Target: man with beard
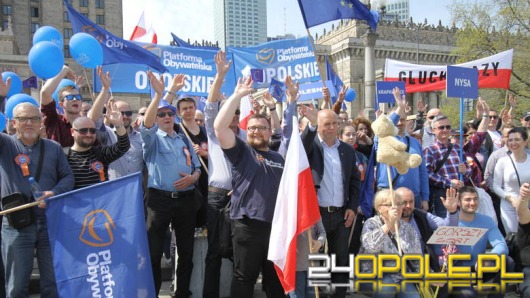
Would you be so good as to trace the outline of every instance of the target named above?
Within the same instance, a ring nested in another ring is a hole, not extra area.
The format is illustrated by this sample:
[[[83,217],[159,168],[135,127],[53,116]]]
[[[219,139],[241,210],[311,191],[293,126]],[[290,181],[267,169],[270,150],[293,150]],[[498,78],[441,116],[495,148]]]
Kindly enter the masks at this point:
[[[252,297],[255,284],[261,268],[263,279],[263,284],[268,297],[284,297],[285,295],[273,265],[267,258],[271,227],[279,184],[283,171],[284,158],[278,153],[269,149],[269,141],[272,135],[271,124],[268,119],[257,113],[249,117],[247,128],[247,143],[240,139],[230,127],[242,98],[252,93],[252,78],[244,79],[240,79],[234,92],[221,108],[214,124],[215,134],[226,157],[232,165],[232,178],[233,192],[231,200],[232,238],[234,254],[234,272],[231,288],[231,297]],[[294,84],[289,77],[286,82],[288,100],[296,99],[298,92],[298,84]],[[292,125],[292,119],[286,125]],[[286,139],[291,135],[287,134]]]
[[[338,126],[338,119],[336,113],[329,109],[322,110],[317,112],[314,106],[309,107],[301,106],[301,113],[311,122],[302,134],[302,138],[312,172],[313,182],[317,191],[318,201],[323,224],[326,231],[329,253],[337,256],[336,266],[348,266],[349,232],[356,215],[355,212],[359,206],[359,198],[361,185],[359,173],[356,164],[356,159],[353,147],[348,144],[338,140],[337,136]],[[348,274],[332,274],[333,283],[347,284]],[[345,297],[346,287],[338,287],[333,297]]]
[[[75,178],[75,184],[74,189],[78,189],[108,180],[108,170],[109,164],[124,155],[130,147],[129,139],[126,130],[123,125],[123,120],[120,111],[112,111],[108,120],[116,129],[118,142],[110,146],[94,146],[96,139],[96,130],[94,122],[89,117],[79,117],[73,122],[73,126],[71,130],[72,137],[74,138],[74,144],[68,151],[67,157]]]
[[[478,194],[473,186],[464,186],[459,189],[456,195],[458,198],[458,203],[460,207],[458,227],[479,228],[487,229],[487,232],[480,238],[476,244],[472,246],[464,245],[457,245],[458,252],[461,254],[469,254],[472,259],[454,262],[455,266],[471,267],[471,272],[476,272],[477,266],[478,255],[486,253],[488,242],[492,247],[487,254],[506,255],[506,272],[512,272],[514,267],[514,262],[508,254],[509,251],[505,240],[493,219],[488,216],[478,213],[479,199]],[[483,282],[499,284],[501,276],[501,269],[496,273],[484,273],[482,280]],[[478,297],[478,292],[472,287],[463,289],[458,289],[459,293],[457,295],[454,291],[455,297]],[[490,295],[487,297],[504,297],[504,294],[500,293],[496,295]],[[486,261],[484,266],[494,266]]]
[[[426,244],[436,229],[441,226],[458,226],[458,203],[455,189],[451,189],[447,190],[446,199],[442,200],[448,211],[446,218],[441,218],[427,212],[414,208],[415,202],[414,193],[409,189],[405,187],[401,187],[396,190],[396,194],[402,199],[403,206],[401,219],[413,226],[422,242],[422,251],[429,254],[431,267],[436,271],[440,271],[437,255],[434,251],[434,248]]]
[[[82,97],[78,90],[77,86],[73,81],[64,79],[63,78],[67,77],[75,80],[75,73],[68,66],[64,66],[58,75],[46,81],[41,91],[41,100],[40,104],[42,113],[46,116],[44,123],[47,135],[49,139],[56,141],[63,147],[70,147],[75,143],[71,133],[72,124],[77,117],[80,117],[82,102]],[[99,66],[96,71],[103,85],[96,101],[106,101],[110,88],[110,73],[105,74]],[[57,91],[57,97],[60,107],[64,109],[64,115],[57,114],[56,104],[52,96]],[[61,89],[56,90],[59,86]]]
[[[55,142],[39,138],[39,130],[42,121],[39,109],[30,103],[21,103],[14,108],[12,121],[16,130],[16,135],[10,136],[0,132],[0,156],[1,196],[3,201],[7,197],[16,193],[21,193],[31,201],[45,199],[71,190],[74,184],[74,177],[61,147]],[[6,297],[28,297],[28,288],[30,280],[34,257],[36,254],[40,273],[40,296],[54,298],[58,296],[45,213],[43,209],[32,207],[30,211],[33,215],[33,219],[27,227],[13,228],[5,215],[2,222],[2,257],[5,265],[6,283]],[[43,191],[42,196],[34,199],[28,180],[30,176],[34,177]]]
[[[152,72],[148,71],[150,82],[156,93],[148,107],[140,129],[141,136],[143,143],[143,155],[148,169],[148,187],[146,195],[147,229],[151,263],[156,293],[158,295],[161,285],[161,261],[166,231],[171,222],[175,237],[178,256],[178,261],[176,271],[176,297],[187,297],[191,295],[189,289],[193,266],[193,254],[196,213],[198,205],[195,201],[195,185],[201,173],[199,160],[185,136],[174,131],[174,125],[176,109],[166,101],[161,99],[165,89],[164,77],[156,78]],[[184,74],[174,75],[172,85],[175,92],[184,86]],[[168,93],[166,98],[172,95]]]

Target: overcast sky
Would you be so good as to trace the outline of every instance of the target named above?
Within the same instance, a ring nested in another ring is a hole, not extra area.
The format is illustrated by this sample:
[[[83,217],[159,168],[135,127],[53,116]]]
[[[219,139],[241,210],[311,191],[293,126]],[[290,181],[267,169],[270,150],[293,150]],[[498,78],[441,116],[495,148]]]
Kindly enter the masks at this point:
[[[171,39],[170,31],[183,39],[214,41],[213,12],[213,0],[123,0],[123,30],[125,39],[129,38],[143,11],[145,12],[145,20],[148,26],[152,25],[157,33],[159,44],[169,44]],[[267,21],[268,36],[282,35],[290,32],[296,36],[306,36],[306,31],[301,14],[296,0],[267,0]],[[437,24],[440,18],[443,25],[449,25],[451,21],[448,7],[452,1],[432,0],[410,0],[411,6],[411,15],[416,23],[427,18],[430,24]],[[312,34],[321,33],[323,28],[331,26],[329,24],[311,28]]]

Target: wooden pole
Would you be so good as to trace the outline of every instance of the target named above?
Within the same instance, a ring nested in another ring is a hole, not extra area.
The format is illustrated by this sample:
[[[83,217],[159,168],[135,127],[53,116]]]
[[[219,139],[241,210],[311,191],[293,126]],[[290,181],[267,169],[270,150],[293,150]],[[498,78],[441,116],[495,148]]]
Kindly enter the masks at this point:
[[[22,205],[12,208],[5,210],[0,212],[0,215],[3,215],[11,213],[17,211],[35,206],[39,204],[40,202],[41,201],[37,201],[33,202]]]
[[[391,192],[391,199],[392,207],[394,207],[396,206],[395,199],[395,193],[393,189],[392,180],[391,170],[389,165],[385,165],[387,166],[387,173],[389,185],[389,188]],[[399,229],[399,225],[398,223],[400,219],[396,222],[395,223],[396,239],[398,247],[398,252],[400,256],[402,255],[402,251],[401,246],[399,232],[398,227]]]

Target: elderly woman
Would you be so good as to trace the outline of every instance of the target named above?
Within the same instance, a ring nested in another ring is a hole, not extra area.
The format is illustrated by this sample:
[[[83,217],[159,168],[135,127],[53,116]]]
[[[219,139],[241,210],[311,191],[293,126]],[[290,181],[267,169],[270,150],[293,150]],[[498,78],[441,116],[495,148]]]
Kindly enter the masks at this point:
[[[384,189],[376,193],[374,201],[374,207],[377,212],[377,215],[367,220],[364,224],[362,233],[360,254],[398,254],[398,248],[397,241],[399,241],[401,246],[402,254],[422,254],[421,243],[418,235],[412,225],[402,220],[401,220],[403,205],[401,198],[394,193],[396,206],[392,206],[392,191],[388,189]],[[400,292],[395,293],[395,287],[382,287],[378,293],[374,293],[373,297],[420,297],[414,284],[407,284],[407,287]],[[400,273],[386,274],[383,279],[383,284],[392,284],[401,282],[402,278]],[[372,262],[363,262],[360,269],[364,272],[373,272],[373,266]],[[408,265],[408,271],[418,272],[419,268],[419,263],[410,261]],[[385,266],[395,266],[395,261],[385,261]],[[395,236],[399,233],[399,239]],[[396,222],[398,230],[396,232]]]

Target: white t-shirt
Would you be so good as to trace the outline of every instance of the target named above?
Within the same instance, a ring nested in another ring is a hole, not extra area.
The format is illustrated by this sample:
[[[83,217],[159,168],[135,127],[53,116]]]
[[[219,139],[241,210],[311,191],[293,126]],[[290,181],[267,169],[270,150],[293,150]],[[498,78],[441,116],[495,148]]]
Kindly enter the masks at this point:
[[[501,143],[502,139],[502,138],[501,134],[497,131],[496,130],[494,131],[488,130],[488,134],[489,134],[493,142],[493,151],[494,151],[502,147]]]

